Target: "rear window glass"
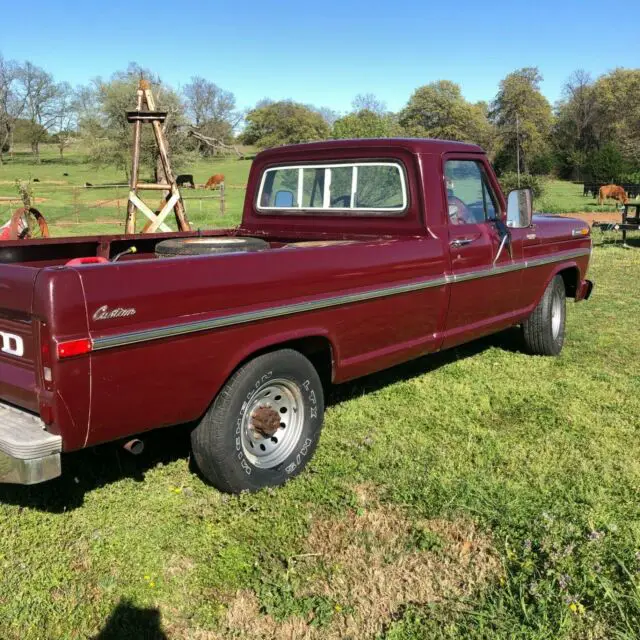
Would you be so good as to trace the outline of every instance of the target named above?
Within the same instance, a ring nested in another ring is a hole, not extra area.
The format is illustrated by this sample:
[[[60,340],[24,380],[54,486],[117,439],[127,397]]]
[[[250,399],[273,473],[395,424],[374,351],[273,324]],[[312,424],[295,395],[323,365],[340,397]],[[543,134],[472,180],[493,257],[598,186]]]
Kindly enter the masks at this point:
[[[279,167],[267,169],[262,176],[258,198],[258,209],[283,213],[310,213],[327,211],[349,215],[369,211],[384,214],[400,213],[407,208],[407,191],[404,171],[398,163],[388,162],[371,163],[349,163]]]

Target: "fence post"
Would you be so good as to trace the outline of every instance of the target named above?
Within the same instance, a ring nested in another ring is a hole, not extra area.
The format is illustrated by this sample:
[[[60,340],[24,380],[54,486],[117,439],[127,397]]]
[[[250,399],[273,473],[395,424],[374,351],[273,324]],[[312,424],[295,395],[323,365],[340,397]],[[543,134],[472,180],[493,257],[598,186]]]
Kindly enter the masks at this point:
[[[74,187],[73,190],[72,201],[73,199],[73,208],[75,215],[76,221],[79,225],[80,220],[79,216],[78,187]]]

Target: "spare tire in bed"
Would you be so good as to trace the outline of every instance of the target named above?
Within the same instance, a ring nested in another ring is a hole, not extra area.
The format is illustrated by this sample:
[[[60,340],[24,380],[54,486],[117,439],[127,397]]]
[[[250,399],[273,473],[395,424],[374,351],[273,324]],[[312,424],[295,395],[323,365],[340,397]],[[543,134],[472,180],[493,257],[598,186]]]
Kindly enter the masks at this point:
[[[200,237],[196,238],[178,238],[165,240],[158,243],[155,248],[156,257],[166,257],[192,255],[202,255],[258,251],[268,249],[270,245],[265,241],[257,238],[243,237]]]

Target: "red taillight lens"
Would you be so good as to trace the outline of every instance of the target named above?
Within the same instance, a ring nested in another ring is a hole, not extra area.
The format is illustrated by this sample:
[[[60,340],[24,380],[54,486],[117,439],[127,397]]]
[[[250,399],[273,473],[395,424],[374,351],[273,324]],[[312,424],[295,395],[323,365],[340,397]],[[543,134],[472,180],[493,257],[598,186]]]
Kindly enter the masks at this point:
[[[83,338],[81,339],[73,340],[57,343],[57,355],[58,359],[62,359],[70,357],[89,353],[92,349],[91,339]]]

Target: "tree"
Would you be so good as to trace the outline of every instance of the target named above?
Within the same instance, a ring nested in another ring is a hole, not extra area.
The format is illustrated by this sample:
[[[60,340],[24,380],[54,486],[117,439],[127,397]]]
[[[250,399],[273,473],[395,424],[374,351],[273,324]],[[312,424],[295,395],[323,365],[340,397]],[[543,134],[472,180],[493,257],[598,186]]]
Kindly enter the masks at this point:
[[[598,138],[596,134],[596,128],[598,113],[598,108],[594,84],[590,74],[583,70],[576,70],[563,85],[562,98],[556,106],[556,118],[552,133],[552,141],[555,152],[558,169],[561,176],[567,178],[581,178],[586,167],[587,155],[598,147]]]
[[[343,139],[368,138],[377,138],[392,137],[400,134],[400,128],[392,115],[380,115],[369,110],[365,109],[354,113],[349,114],[337,120],[334,124],[332,134],[332,138]]]
[[[640,168],[640,69],[624,69],[620,68],[600,77],[594,84],[595,99],[597,103],[597,119],[594,125],[595,131],[599,141],[599,146],[607,144],[614,144],[619,150],[624,160],[636,168]]]
[[[490,110],[490,117],[496,125],[500,146],[495,163],[499,169],[518,169],[517,163],[519,158],[520,165],[519,170],[528,173],[535,158],[549,153],[549,141],[553,118],[550,104],[540,91],[540,84],[543,78],[537,68],[522,68],[507,75],[500,83],[499,90]]]
[[[15,61],[5,60],[0,54],[0,166],[4,161],[3,153],[10,149],[13,137],[13,132],[17,119],[23,114],[25,103],[17,93],[17,84],[20,67]]]
[[[73,140],[75,136],[75,129],[77,125],[78,106],[77,105],[77,97],[70,84],[65,81],[58,86],[59,90],[56,121],[55,122],[55,133],[52,137],[55,141],[59,150],[60,158],[63,159],[65,149]]]
[[[52,75],[40,68],[27,61],[19,69],[17,76],[17,92],[24,104],[24,116],[31,124],[29,131],[29,140],[34,158],[39,162],[39,146],[46,138],[50,129],[54,127],[60,113],[60,107],[61,87],[55,83]]]
[[[81,132],[89,147],[91,160],[97,165],[106,164],[121,168],[127,176],[130,166],[133,128],[126,118],[126,112],[135,108],[136,94],[140,78],[144,76],[152,85],[157,109],[169,112],[163,126],[174,168],[188,159],[186,119],[184,113],[184,105],[175,91],[163,83],[158,76],[132,63],[126,71],[115,72],[109,80],[95,79],[90,87],[79,92],[79,120]],[[151,127],[142,126],[141,165],[151,172],[153,180],[157,182],[164,181],[165,176]]]
[[[183,92],[186,103],[186,113],[197,133],[201,136],[198,142],[199,151],[204,154],[216,153],[224,149],[233,140],[233,131],[242,118],[242,114],[236,110],[236,101],[233,93],[223,90],[214,83],[200,77],[192,77],[191,82],[184,87]],[[219,140],[221,145],[207,143],[206,139]]]
[[[482,103],[472,104],[465,100],[458,85],[450,81],[442,80],[418,88],[411,97],[407,105],[399,114],[399,123],[409,135],[417,137],[427,137],[470,142],[479,144],[488,150],[492,138],[491,126],[487,119],[486,106]]]
[[[630,169],[619,149],[612,143],[607,143],[597,150],[590,152],[586,158],[585,167],[590,178],[596,182],[609,183],[619,181],[621,176]]]
[[[288,101],[270,102],[263,101],[246,115],[246,126],[241,136],[241,140],[246,144],[255,145],[261,148],[266,148],[286,144],[320,140],[328,138],[330,133],[329,127],[321,115],[306,105]]]
[[[559,172],[562,177],[588,179],[596,181],[619,181],[624,173],[638,171],[640,167],[640,69],[617,69],[601,76],[595,82],[586,71],[579,70],[573,73],[565,84],[561,100],[556,107],[556,121],[553,132],[553,141]]]
[[[387,111],[387,106],[385,102],[379,99],[373,93],[366,93],[362,94],[357,94],[351,103],[353,112],[368,111],[380,116],[385,114]]]
[[[313,107],[309,107],[313,110],[317,111],[322,117],[326,123],[329,127],[333,127],[336,121],[341,117],[339,113],[329,107],[319,107],[317,108]]]

